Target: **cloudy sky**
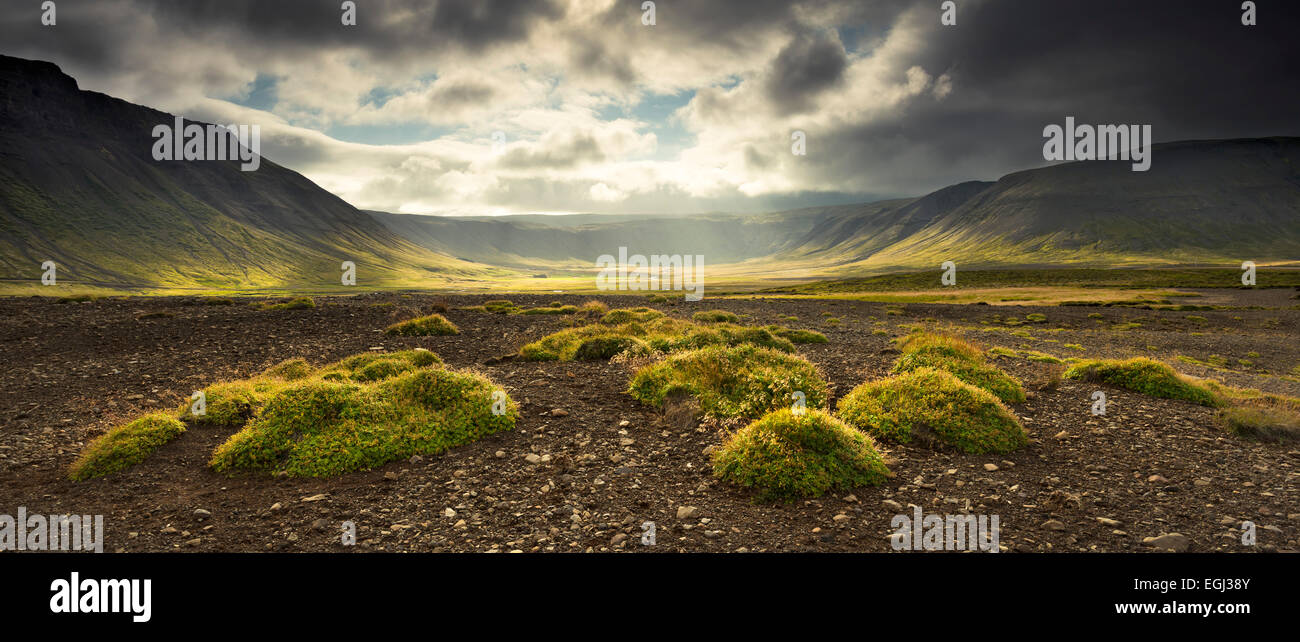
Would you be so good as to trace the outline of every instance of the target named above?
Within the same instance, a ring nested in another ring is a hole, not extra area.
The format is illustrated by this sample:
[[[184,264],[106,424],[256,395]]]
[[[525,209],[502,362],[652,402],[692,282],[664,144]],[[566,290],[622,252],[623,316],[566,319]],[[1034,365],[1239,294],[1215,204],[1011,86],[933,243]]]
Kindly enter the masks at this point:
[[[956,0],[956,26],[941,25],[941,0],[656,0],[653,25],[646,25],[642,0],[356,0],[356,26],[343,26],[340,0],[57,0],[57,26],[42,27],[37,0],[6,0],[0,18],[0,53],[55,62],[86,88],[209,122],[259,124],[265,157],[302,173],[360,208],[423,213],[762,211],[913,195],[965,180],[993,180],[1007,172],[1042,165],[1042,127],[1073,115],[1079,122],[1151,124],[1155,141],[1300,134],[1300,80],[1292,68],[1300,58],[1300,1],[1257,0],[1257,26],[1242,26],[1238,0]],[[793,131],[806,132],[806,156],[791,153]]]

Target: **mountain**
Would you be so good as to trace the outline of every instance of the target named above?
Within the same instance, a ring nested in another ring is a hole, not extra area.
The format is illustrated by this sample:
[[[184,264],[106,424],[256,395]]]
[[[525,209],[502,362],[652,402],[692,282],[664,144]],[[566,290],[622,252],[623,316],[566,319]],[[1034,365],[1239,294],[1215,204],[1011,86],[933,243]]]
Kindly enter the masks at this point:
[[[492,285],[529,273],[587,277],[601,254],[703,254],[711,275],[731,276],[734,281],[845,278],[899,270],[932,269],[951,259],[963,267],[1104,266],[1296,261],[1300,256],[1300,137],[1170,142],[1154,146],[1150,171],[1133,173],[1128,162],[1071,162],[1013,173],[993,182],[968,181],[915,198],[757,214],[440,217],[360,211],[296,173],[263,159],[257,171],[241,172],[238,161],[154,161],[152,128],[175,122],[172,115],[78,88],[77,82],[49,63],[0,56],[0,280],[37,283],[43,261],[55,260],[62,280],[132,287],[263,289],[323,288],[337,285],[343,260],[357,263],[359,285],[425,287]]]
[[[359,285],[442,283],[486,274],[486,266],[468,264],[412,243],[299,174],[263,158],[257,171],[241,172],[238,161],[154,161],[152,127],[175,122],[172,115],[78,88],[77,82],[50,63],[0,56],[0,279],[37,281],[44,261],[56,261],[60,280],[141,287],[294,288],[339,285],[342,261],[356,262]]]
[[[471,260],[518,266],[590,266],[600,254],[614,254],[621,245],[641,254],[704,254],[711,265],[733,263],[756,274],[777,271],[802,271],[824,276],[846,276],[901,269],[934,268],[947,259],[969,267],[1080,265],[1140,265],[1293,261],[1300,258],[1300,138],[1275,138],[1172,142],[1153,146],[1153,164],[1147,172],[1132,172],[1128,162],[1073,162],[1013,173],[995,182],[969,182],[950,186],[918,198],[753,215],[708,214],[688,219],[658,216],[586,218],[576,225],[557,217],[448,218],[371,212],[389,229],[419,244]]]

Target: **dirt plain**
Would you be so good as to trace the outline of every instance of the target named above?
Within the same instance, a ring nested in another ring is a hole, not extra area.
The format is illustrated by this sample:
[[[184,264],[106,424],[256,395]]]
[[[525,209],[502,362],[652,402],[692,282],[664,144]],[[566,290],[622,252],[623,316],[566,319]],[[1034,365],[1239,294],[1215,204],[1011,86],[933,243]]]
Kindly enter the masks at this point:
[[[531,363],[499,358],[567,324],[564,316],[494,314],[458,308],[505,297],[525,306],[600,300],[613,307],[648,305],[680,317],[699,309],[730,309],[752,324],[777,323],[822,331],[830,342],[799,347],[825,374],[835,399],[866,379],[885,376],[895,356],[890,340],[917,324],[962,332],[979,343],[1070,357],[1153,356],[1184,372],[1279,393],[1300,395],[1300,319],[1291,290],[1207,290],[1207,297],[1234,309],[1183,312],[1121,308],[913,304],[893,305],[842,300],[709,298],[700,303],[648,303],[641,297],[549,295],[485,296],[381,293],[316,299],[315,309],[266,311],[244,304],[213,306],[191,297],[109,299],[63,304],[37,297],[0,300],[0,513],[104,514],[106,551],[713,552],[888,552],[895,514],[972,512],[1000,516],[1000,544],[1006,552],[1156,551],[1142,539],[1180,532],[1189,552],[1293,551],[1300,547],[1300,445],[1251,442],[1225,433],[1209,408],[1069,380],[1041,389],[1055,366],[1013,357],[997,361],[1034,391],[1028,402],[1013,407],[1031,434],[1031,445],[1010,455],[974,455],[884,444],[895,476],[887,483],[791,504],[755,505],[745,491],[714,480],[706,453],[740,423],[695,420],[645,407],[624,393],[631,370],[621,362]],[[221,380],[249,376],[286,358],[301,357],[316,365],[366,350],[427,347],[455,367],[474,367],[504,387],[521,406],[516,430],[435,455],[330,479],[217,474],[206,467],[209,454],[229,433],[216,428],[193,428],[134,468],[100,479],[74,484],[65,469],[88,440],[144,411],[177,407],[195,390]],[[459,336],[399,338],[382,335],[385,325],[437,306],[463,331]],[[1090,395],[1099,388],[1108,394],[1108,414],[1092,416]],[[1047,322],[1009,326],[992,316],[1023,318],[1034,311]],[[343,546],[340,535],[345,520],[357,527],[357,545]],[[1257,544],[1242,544],[1243,521],[1256,524]],[[656,544],[642,545],[643,523],[655,522]],[[1178,360],[1179,355],[1203,362],[1226,357],[1222,368]]]

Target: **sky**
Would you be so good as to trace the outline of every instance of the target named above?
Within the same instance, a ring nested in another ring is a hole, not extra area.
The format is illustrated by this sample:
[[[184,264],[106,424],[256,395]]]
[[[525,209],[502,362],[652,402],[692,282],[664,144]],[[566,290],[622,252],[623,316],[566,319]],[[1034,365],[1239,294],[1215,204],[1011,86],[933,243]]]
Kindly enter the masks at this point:
[[[1150,124],[1155,141],[1300,134],[1300,37],[1300,1],[1257,0],[1255,26],[1242,25],[1242,2],[1232,0],[953,0],[955,25],[944,25],[940,0],[656,0],[652,25],[643,0],[356,0],[356,25],[344,25],[340,0],[57,0],[54,26],[41,25],[40,1],[7,0],[0,9],[0,53],[57,63],[83,87],[200,121],[260,125],[263,157],[299,172],[361,209],[430,214],[754,212],[915,196],[966,180],[993,180],[1014,171],[1043,165],[1043,128],[1071,116],[1083,124]],[[804,132],[806,154],[794,154],[792,133]]]

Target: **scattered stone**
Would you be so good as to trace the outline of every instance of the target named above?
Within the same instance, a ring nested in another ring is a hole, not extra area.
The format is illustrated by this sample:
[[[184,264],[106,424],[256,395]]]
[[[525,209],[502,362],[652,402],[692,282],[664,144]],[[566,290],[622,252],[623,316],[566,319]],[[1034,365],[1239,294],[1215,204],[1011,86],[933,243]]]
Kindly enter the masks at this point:
[[[999,467],[995,464],[989,463],[984,464],[984,469],[989,472],[999,471]]]
[[[1066,526],[1060,520],[1051,519],[1043,523],[1042,526],[1044,528],[1055,531],[1062,531],[1066,530]]]
[[[195,510],[193,514],[197,517],[201,519],[206,518],[211,516],[211,512],[205,509],[200,508]]]
[[[1100,524],[1105,526],[1116,527],[1121,525],[1121,521],[1113,519],[1104,517],[1097,517],[1096,519]]]
[[[1147,537],[1142,540],[1143,544],[1158,548],[1170,550],[1177,552],[1186,552],[1190,544],[1190,539],[1179,533],[1166,533],[1155,537]]]
[[[683,520],[690,519],[698,513],[698,507],[682,505],[677,508],[677,520]]]
[[[550,411],[550,415],[553,417],[564,417],[569,415],[568,411],[559,408],[555,408]]]

